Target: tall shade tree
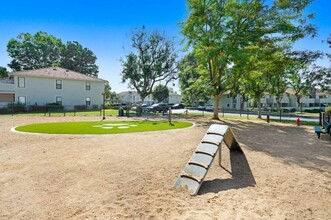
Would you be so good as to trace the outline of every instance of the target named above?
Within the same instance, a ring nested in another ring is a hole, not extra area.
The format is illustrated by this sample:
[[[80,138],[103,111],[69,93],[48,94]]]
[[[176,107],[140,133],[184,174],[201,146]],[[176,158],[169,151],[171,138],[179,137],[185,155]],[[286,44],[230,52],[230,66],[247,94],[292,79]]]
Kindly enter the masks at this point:
[[[210,98],[210,88],[207,82],[204,82],[202,78],[198,72],[196,59],[195,58],[194,53],[190,53],[183,57],[179,64],[179,72],[180,70],[179,79],[179,84],[181,91],[182,99],[185,104],[191,106],[197,105],[201,102],[207,102]]]
[[[133,52],[121,59],[122,71],[122,82],[127,82],[130,88],[136,89],[143,102],[148,95],[152,94],[154,85],[159,82],[167,86],[168,83],[177,78],[177,55],[175,51],[174,43],[166,38],[166,36],[156,31],[150,33],[146,31],[145,26],[140,29],[136,29],[132,34],[131,41],[132,39],[132,46]]]
[[[97,58],[92,51],[87,48],[85,48],[80,44],[76,41],[72,42],[69,41],[63,48],[61,52],[61,57],[60,66],[74,71],[82,73],[86,75],[98,77],[98,67],[95,63],[97,59]]]
[[[8,77],[8,73],[9,73],[7,69],[5,67],[1,67],[0,65],[0,78]]]
[[[218,120],[219,97],[225,90],[223,83],[226,70],[231,63],[235,63],[242,58],[248,48],[254,46],[262,46],[270,42],[274,42],[286,39],[292,41],[299,39],[315,31],[314,27],[306,23],[307,21],[306,17],[302,12],[305,8],[312,0],[292,1],[294,0],[270,1],[256,0],[187,0],[188,8],[190,12],[187,20],[181,23],[182,28],[182,32],[187,39],[188,45],[194,49],[197,58],[198,66],[202,66],[207,70],[211,88],[213,88],[214,104],[215,105],[213,118]]]
[[[18,35],[16,39],[11,38],[7,45],[7,51],[9,55],[13,59],[8,65],[12,70],[17,71],[33,69],[44,68],[59,64],[61,57],[61,52],[64,46],[61,40],[56,38],[52,35],[49,35],[45,32],[37,32],[36,34],[32,35],[28,33],[22,33]]]
[[[169,90],[167,86],[160,84],[158,85],[156,85],[153,91],[152,96],[153,100],[155,100],[160,103],[161,102],[167,103],[169,99]]]
[[[268,70],[269,74],[268,83],[269,81],[269,86],[268,90],[270,94],[274,96],[277,104],[278,111],[281,111],[282,104],[282,100],[287,88],[288,88],[288,82],[286,77],[287,69],[289,68],[290,58],[286,53],[287,49],[288,48],[282,47],[277,47],[279,48],[275,48],[275,50],[268,59],[268,64],[269,66]]]
[[[320,88],[325,91],[330,91],[331,93],[331,53],[327,53],[326,55],[329,60],[329,67],[320,67],[316,73],[317,73],[314,77],[314,85]],[[331,49],[331,35],[330,33],[328,40],[327,38],[328,47]]]
[[[32,35],[28,33],[22,33],[18,35],[16,39],[12,38],[7,45],[7,51],[12,60],[8,65],[12,70],[17,71],[34,69],[51,67],[52,66],[59,66],[91,76],[97,77],[98,67],[95,63],[97,58],[90,49],[85,48],[76,41],[63,44],[61,40],[56,38],[52,35],[49,35],[45,32],[37,32],[36,34]]]
[[[256,51],[255,55],[250,56],[249,62],[247,62],[247,65],[250,66],[250,70],[247,75],[244,76],[244,80],[246,92],[253,101],[257,103],[258,111],[258,118],[261,118],[261,110],[262,112],[261,105],[261,99],[267,89],[270,85],[270,80],[274,73],[277,67],[274,62],[278,58],[278,54],[274,47],[269,47],[265,48],[261,48]]]
[[[296,97],[298,106],[300,107],[300,111],[302,111],[302,105],[301,98],[305,95],[309,94],[315,86],[314,82],[318,84],[319,80],[317,80],[320,74],[325,75],[319,71],[322,69],[314,64],[316,60],[322,57],[323,53],[319,51],[305,51],[294,51],[290,54],[291,60],[287,73],[287,77],[288,83],[293,90],[294,94]]]

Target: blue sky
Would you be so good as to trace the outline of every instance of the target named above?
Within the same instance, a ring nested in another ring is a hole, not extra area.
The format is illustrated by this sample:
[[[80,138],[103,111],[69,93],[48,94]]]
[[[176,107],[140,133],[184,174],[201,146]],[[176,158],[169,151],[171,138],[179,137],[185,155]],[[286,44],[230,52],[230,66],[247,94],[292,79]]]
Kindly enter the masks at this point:
[[[26,32],[33,34],[39,31],[43,31],[60,38],[63,42],[72,41],[77,41],[85,47],[89,48],[98,57],[97,64],[99,67],[99,77],[108,80],[113,90],[117,92],[127,90],[127,85],[121,83],[120,75],[121,67],[119,59],[130,51],[130,34],[133,29],[141,27],[143,25],[150,31],[156,30],[163,31],[170,37],[175,37],[179,50],[181,37],[178,23],[185,20],[188,13],[185,4],[185,0],[86,0],[1,0],[0,17],[0,66],[7,66],[11,59],[7,54],[6,46],[10,38],[16,38],[19,33]],[[296,44],[296,49],[301,49],[320,50],[331,53],[327,46],[320,41],[326,40],[331,31],[331,0],[315,0],[306,11],[310,12],[315,11],[316,15],[314,22],[319,28],[319,36],[313,40],[309,38],[302,40]],[[326,64],[322,60],[320,64]],[[176,85],[175,90],[179,90]]]

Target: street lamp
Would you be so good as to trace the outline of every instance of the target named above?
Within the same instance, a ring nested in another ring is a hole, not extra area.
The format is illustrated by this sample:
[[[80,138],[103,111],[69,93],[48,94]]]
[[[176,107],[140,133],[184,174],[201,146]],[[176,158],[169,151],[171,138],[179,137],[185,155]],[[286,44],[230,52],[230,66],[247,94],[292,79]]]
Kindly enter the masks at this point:
[[[105,93],[102,93],[103,99],[103,115],[102,120],[105,120],[106,119],[105,114]]]

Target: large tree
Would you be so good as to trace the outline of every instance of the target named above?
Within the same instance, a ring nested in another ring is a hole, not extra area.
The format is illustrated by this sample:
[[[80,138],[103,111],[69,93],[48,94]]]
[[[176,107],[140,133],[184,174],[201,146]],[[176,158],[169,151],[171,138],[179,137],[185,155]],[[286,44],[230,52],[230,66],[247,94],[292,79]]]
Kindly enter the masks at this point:
[[[314,85],[316,78],[317,80],[320,74],[321,68],[314,64],[316,60],[322,57],[323,53],[319,51],[311,51],[305,50],[307,51],[294,51],[290,54],[291,56],[291,61],[287,73],[287,77],[288,83],[293,90],[294,94],[297,99],[297,103],[302,112],[302,107],[301,100],[302,96],[306,95],[312,92]]]
[[[320,88],[325,91],[330,91],[331,93],[331,53],[326,53],[326,55],[329,60],[329,67],[319,67],[318,70],[314,76],[314,80],[313,85]],[[328,40],[327,38],[328,47],[331,49],[331,35],[330,33]]]
[[[97,76],[98,71],[98,67],[95,63],[97,58],[92,51],[87,48],[85,48],[80,44],[76,41],[72,42],[69,41],[63,48],[61,52],[61,57],[60,66],[71,70],[86,74],[86,75],[93,76]]]
[[[48,67],[59,64],[61,59],[61,52],[63,49],[64,45],[61,40],[56,38],[52,35],[49,35],[45,32],[37,32],[36,34],[32,35],[28,33],[22,33],[17,36],[17,39],[11,38],[7,45],[7,51],[9,55],[13,60],[7,65],[15,71],[35,69]]]
[[[155,100],[160,103],[160,102],[167,103],[169,99],[169,90],[167,86],[160,84],[158,85],[156,85],[153,91],[152,96],[153,100]]]
[[[15,40],[15,38],[10,39],[7,45],[7,51],[12,60],[8,65],[12,70],[17,71],[44,68],[54,66],[59,66],[88,75],[97,76],[98,68],[96,64],[96,57],[90,49],[85,48],[77,42],[67,42],[67,44],[63,44],[61,40],[51,35],[49,35],[45,32],[38,32],[32,36],[30,33],[20,33]]]
[[[148,95],[152,94],[154,85],[159,82],[167,86],[168,83],[177,78],[177,56],[174,44],[171,40],[168,40],[166,36],[156,31],[150,33],[146,31],[145,26],[140,29],[133,31],[131,39],[133,52],[132,52],[120,60],[123,68],[121,73],[123,82],[128,82],[129,87],[136,90],[140,96],[143,102]]]
[[[8,77],[8,73],[9,73],[7,69],[5,67],[1,67],[0,65],[0,78]]]
[[[180,70],[179,79],[179,86],[180,86],[183,103],[190,106],[194,106],[199,104],[199,102],[205,103],[210,99],[211,95],[210,87],[208,86],[208,82],[203,81],[203,79],[198,72],[197,64],[196,59],[194,53],[190,53],[183,57],[179,64],[179,72]]]
[[[223,86],[224,76],[229,65],[237,62],[242,59],[248,49],[253,46],[262,47],[270,42],[275,42],[286,39],[292,41],[296,40],[305,36],[309,33],[315,31],[314,27],[306,23],[306,18],[302,12],[305,8],[312,0],[293,1],[289,0],[267,2],[262,0],[246,0],[242,1],[228,0],[186,0],[190,13],[186,21],[182,23],[182,32],[188,40],[188,45],[194,49],[199,65],[204,67],[208,72],[210,84],[214,91],[213,91],[215,106],[213,118],[218,120],[219,95],[226,90]]]

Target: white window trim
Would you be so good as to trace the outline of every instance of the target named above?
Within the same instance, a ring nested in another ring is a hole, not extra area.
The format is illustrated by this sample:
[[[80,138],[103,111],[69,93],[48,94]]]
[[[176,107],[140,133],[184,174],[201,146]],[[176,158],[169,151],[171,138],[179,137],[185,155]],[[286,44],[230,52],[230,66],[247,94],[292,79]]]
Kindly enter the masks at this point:
[[[56,96],[55,98],[55,102],[58,103],[58,102],[57,98],[61,98],[61,105],[63,105],[63,97],[61,96]]]
[[[26,86],[26,82],[25,77],[18,77],[17,80],[18,80],[17,84],[18,88],[25,88]],[[22,85],[20,83],[20,79],[23,79],[23,86],[19,86]]]
[[[55,84],[55,88],[59,90],[62,90],[63,88],[63,80],[60,80],[56,79]],[[61,88],[57,88],[58,85],[61,85]],[[62,83],[60,84],[56,83],[59,81]]]
[[[91,89],[91,82],[86,82],[85,85],[85,89],[86,91],[90,91]]]
[[[17,96],[17,102],[20,103],[20,97],[24,97],[25,99],[25,103],[21,103],[25,105],[27,104],[27,96]]]
[[[91,106],[91,97],[87,97],[86,96],[85,101],[86,106]],[[89,105],[87,105],[87,102],[89,102]],[[88,99],[89,99],[89,100],[88,101]]]

